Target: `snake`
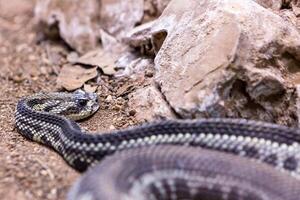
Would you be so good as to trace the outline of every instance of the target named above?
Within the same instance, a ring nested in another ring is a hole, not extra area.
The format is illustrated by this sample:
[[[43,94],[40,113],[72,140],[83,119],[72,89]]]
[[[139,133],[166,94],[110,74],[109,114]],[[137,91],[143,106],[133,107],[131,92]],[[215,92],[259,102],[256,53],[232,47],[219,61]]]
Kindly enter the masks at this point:
[[[180,120],[166,120],[148,123],[124,129],[112,131],[105,133],[89,133],[81,128],[75,121],[84,119],[94,114],[99,108],[99,100],[96,94],[78,90],[72,93],[59,92],[41,93],[21,98],[17,103],[15,115],[15,124],[19,133],[28,139],[42,144],[54,150],[73,168],[80,172],[86,172],[71,189],[68,196],[68,200],[115,200],[120,199],[129,200],[157,199],[155,200],[179,199],[224,200],[240,200],[299,199],[300,195],[299,179],[300,175],[300,129],[276,124],[243,119],[223,118],[192,119]]]

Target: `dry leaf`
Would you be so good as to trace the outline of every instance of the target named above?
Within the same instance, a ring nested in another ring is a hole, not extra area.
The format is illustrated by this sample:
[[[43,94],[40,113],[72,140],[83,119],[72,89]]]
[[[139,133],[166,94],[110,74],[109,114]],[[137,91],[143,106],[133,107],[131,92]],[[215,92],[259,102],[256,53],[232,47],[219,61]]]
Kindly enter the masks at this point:
[[[77,89],[83,86],[85,82],[94,78],[97,77],[98,73],[97,71],[97,67],[89,68],[88,69],[78,65],[64,65],[61,70],[57,80],[57,84],[62,87],[69,91]]]
[[[119,97],[120,96],[126,95],[135,90],[135,88],[134,84],[132,84],[126,85],[128,84],[124,85],[117,90],[116,95],[117,96]]]
[[[87,53],[81,57],[76,61],[76,63],[81,64],[95,66],[97,66],[101,68],[104,74],[108,75],[112,75],[116,73],[115,68],[115,60],[112,56],[112,55],[103,51],[98,49],[98,50],[91,51]]]

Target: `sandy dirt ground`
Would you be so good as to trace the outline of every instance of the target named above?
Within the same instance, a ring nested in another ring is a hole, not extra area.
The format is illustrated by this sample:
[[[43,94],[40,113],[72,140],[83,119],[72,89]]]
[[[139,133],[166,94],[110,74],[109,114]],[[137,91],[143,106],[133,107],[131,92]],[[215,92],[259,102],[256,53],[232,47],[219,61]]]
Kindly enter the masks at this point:
[[[61,157],[51,150],[45,147],[25,139],[14,129],[14,114],[16,103],[20,97],[42,91],[53,91],[57,90],[56,83],[57,74],[60,68],[60,65],[64,63],[67,51],[62,45],[53,43],[47,41],[37,45],[33,16],[34,0],[9,0],[11,1],[0,0],[0,113],[0,199],[5,200],[10,200],[15,199],[20,200],[65,199],[68,189],[80,175],[66,164]],[[109,95],[114,98],[115,90],[120,82],[116,83],[108,77],[103,77],[104,82],[107,83],[106,92],[101,92],[100,98],[103,100],[99,111],[92,118],[80,124],[85,128],[92,131],[98,131],[109,130],[115,128],[125,127],[135,123],[134,117],[124,111],[126,106],[126,98],[115,98],[115,101],[105,101]]]

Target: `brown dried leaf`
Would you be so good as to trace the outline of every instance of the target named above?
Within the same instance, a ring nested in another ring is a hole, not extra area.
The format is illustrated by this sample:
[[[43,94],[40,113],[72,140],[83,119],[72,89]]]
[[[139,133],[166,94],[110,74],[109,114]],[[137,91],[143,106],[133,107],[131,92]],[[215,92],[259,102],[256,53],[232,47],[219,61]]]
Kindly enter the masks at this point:
[[[94,78],[97,77],[98,73],[97,72],[97,67],[89,68],[85,68],[81,66],[77,65],[71,66],[73,65],[64,65],[61,70],[59,75],[57,79],[57,84],[62,87],[69,91],[77,89],[83,86],[85,82]]]
[[[134,84],[132,84],[126,85],[128,84],[124,85],[117,90],[116,96],[121,96],[126,95],[133,91],[134,91],[135,87]]]
[[[81,57],[76,61],[76,63],[81,64],[95,66],[97,66],[101,68],[104,74],[108,75],[112,75],[116,73],[115,68],[115,61],[116,59],[110,54],[98,49],[98,50],[91,51],[87,53]]]

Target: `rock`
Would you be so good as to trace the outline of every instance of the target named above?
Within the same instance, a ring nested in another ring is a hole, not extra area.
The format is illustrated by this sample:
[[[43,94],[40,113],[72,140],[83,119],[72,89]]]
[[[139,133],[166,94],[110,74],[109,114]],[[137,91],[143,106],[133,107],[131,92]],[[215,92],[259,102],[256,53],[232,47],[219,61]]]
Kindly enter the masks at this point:
[[[134,108],[135,113],[134,114],[136,119],[141,122],[144,121],[150,121],[167,118],[175,118],[175,117],[170,108],[164,100],[162,95],[161,94],[154,85],[150,85],[146,87],[138,89],[134,92],[130,94],[129,99],[129,103],[128,101],[129,108]]]
[[[297,120],[295,87],[298,83],[292,80],[299,80],[300,36],[295,27],[270,10],[266,9],[251,0],[240,1],[232,0],[205,0],[201,1],[193,0],[186,2],[179,0],[172,0],[159,19],[149,26],[136,32],[133,37],[136,43],[136,38],[141,38],[141,45],[150,40],[152,44],[161,44],[156,46],[155,69],[156,67],[155,79],[160,88],[163,95],[176,114],[184,118],[209,117],[240,117],[279,123],[289,125],[297,125]],[[296,79],[290,79],[293,75]],[[277,5],[276,1],[271,1]]]
[[[152,31],[153,26],[157,26],[157,25],[161,24],[155,20],[150,22],[149,22],[136,27],[129,32],[127,34],[124,38],[123,41],[127,43],[130,46],[136,49],[139,49],[141,54],[147,56],[153,56],[153,57],[157,54],[165,39],[167,33],[164,31],[159,30],[156,32]],[[165,25],[167,24],[162,24],[162,28]]]
[[[5,18],[12,18],[16,16],[20,15],[20,13],[25,14],[30,14],[31,10],[33,6],[33,2],[29,1],[25,1],[13,0],[7,1],[3,0],[1,1],[0,2],[0,12],[2,17],[5,16]],[[2,18],[1,20],[1,26],[3,26],[3,24],[4,20]],[[10,26],[15,26],[12,24],[16,23],[16,22],[12,23],[9,23]]]
[[[299,17],[300,15],[300,1],[298,0],[290,0],[290,6],[291,6],[294,13],[296,17]]]
[[[293,26],[298,27],[298,31],[299,29],[299,25],[298,25],[299,23],[300,25],[299,20],[293,12],[289,9],[282,9],[284,10],[280,10],[279,15],[285,20],[291,23]]]
[[[144,0],[144,16],[143,23],[154,20],[155,19],[160,16],[163,11],[167,6],[170,1],[171,0]]]
[[[106,99],[107,102],[112,102],[113,100],[112,96],[110,95],[108,95]]]
[[[259,4],[266,8],[270,8],[274,10],[278,10],[282,7],[283,3],[284,0],[253,0],[255,1]]]
[[[87,92],[92,93],[96,92],[96,91],[98,87],[98,86],[91,85],[89,84],[84,84],[83,89],[83,90]]]
[[[146,76],[152,73],[152,77],[153,76],[153,72],[154,64],[152,59],[143,58],[139,58],[133,59],[132,55],[130,54],[126,54],[128,55],[125,55],[118,60],[117,64],[119,71],[116,75],[117,76],[121,77],[126,76],[131,78],[132,79],[138,79],[138,78]]]
[[[100,19],[101,27],[110,34],[118,38],[121,38],[123,34],[132,29],[137,23],[141,22],[144,13],[143,8],[144,4],[144,0],[126,0],[128,1],[120,0],[102,0],[101,3],[101,14]]]
[[[81,53],[94,49],[97,45],[97,41],[99,37],[99,34],[97,30],[99,25],[99,12],[100,8],[99,1],[95,0],[63,0],[65,1],[57,0],[38,0],[34,11],[36,20],[38,25],[43,32],[49,37],[53,34],[59,34],[62,39],[69,45],[77,51]],[[55,32],[56,28],[58,28],[58,33]]]
[[[124,1],[120,0],[101,0],[101,27],[109,34],[119,39],[121,39],[138,24],[142,24],[146,22],[151,21],[157,18],[163,11],[168,4],[170,0],[128,0]]]
[[[118,57],[125,52],[129,51],[128,50],[128,46],[124,44],[116,38],[109,34],[103,30],[102,29],[100,30],[101,36],[101,43],[104,51],[108,52],[109,53],[113,56]]]

